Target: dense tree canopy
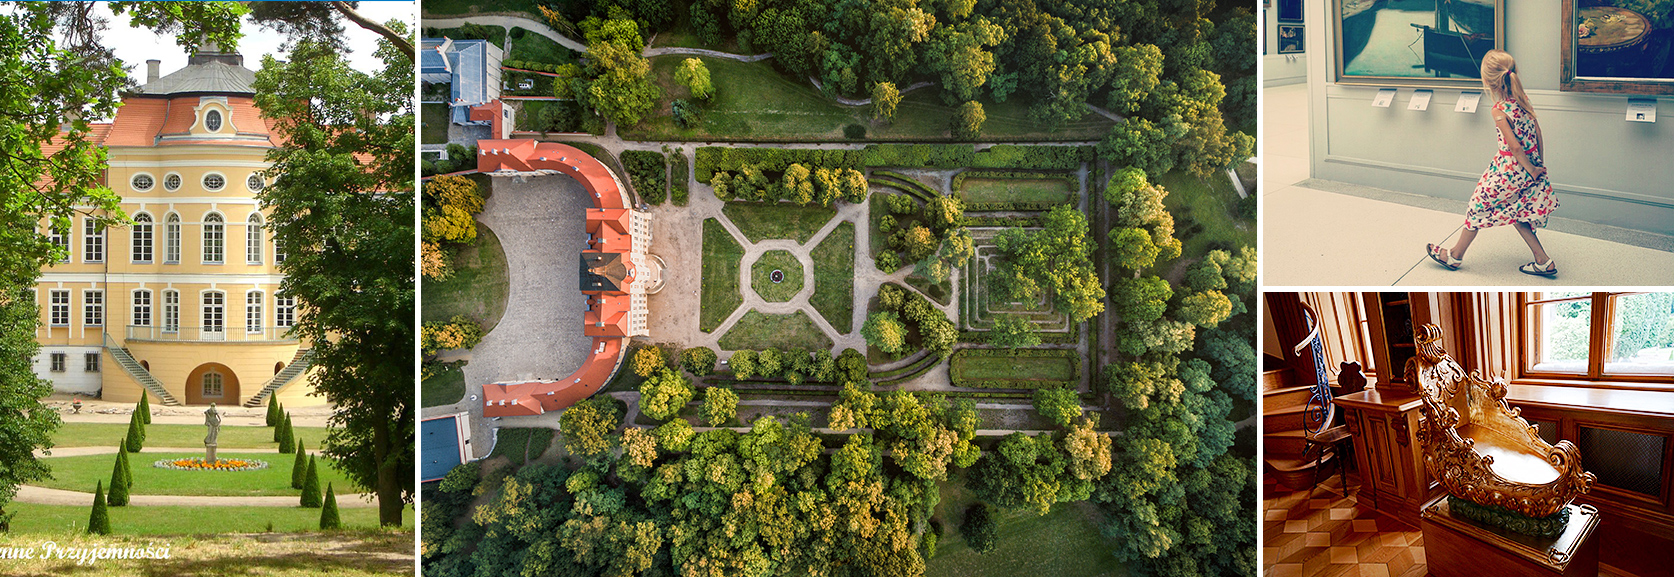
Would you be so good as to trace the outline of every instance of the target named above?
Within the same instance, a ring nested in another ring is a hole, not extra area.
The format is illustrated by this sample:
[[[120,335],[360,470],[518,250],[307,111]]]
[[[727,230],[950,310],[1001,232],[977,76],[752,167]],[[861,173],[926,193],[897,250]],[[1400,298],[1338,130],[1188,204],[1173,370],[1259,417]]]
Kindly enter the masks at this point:
[[[1090,257],[1093,247],[1084,213],[1062,204],[1051,210],[1045,218],[1043,229],[1030,233],[1018,228],[1007,229],[993,238],[1003,258],[992,260],[996,267],[987,277],[995,296],[1010,300],[1023,301],[1034,298],[1042,291],[1050,293],[1058,311],[1068,314],[1075,323],[1082,322],[1103,310],[1105,294],[1097,278]]]

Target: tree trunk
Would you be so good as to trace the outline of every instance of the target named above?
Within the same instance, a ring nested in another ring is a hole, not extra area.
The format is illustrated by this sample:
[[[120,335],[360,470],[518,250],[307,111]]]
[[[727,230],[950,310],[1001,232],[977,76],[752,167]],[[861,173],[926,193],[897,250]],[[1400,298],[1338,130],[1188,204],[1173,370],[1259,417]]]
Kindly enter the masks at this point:
[[[374,427],[374,454],[377,470],[376,494],[379,506],[380,526],[396,526],[402,524],[402,512],[404,505],[402,497],[402,483],[404,478],[390,461],[391,449],[389,423],[380,420]]]
[[[329,4],[347,19],[360,27],[378,34],[389,40],[408,57],[413,58],[416,54],[414,45],[409,39],[396,33],[387,27],[377,22],[370,20],[356,12],[347,2],[336,1]]]

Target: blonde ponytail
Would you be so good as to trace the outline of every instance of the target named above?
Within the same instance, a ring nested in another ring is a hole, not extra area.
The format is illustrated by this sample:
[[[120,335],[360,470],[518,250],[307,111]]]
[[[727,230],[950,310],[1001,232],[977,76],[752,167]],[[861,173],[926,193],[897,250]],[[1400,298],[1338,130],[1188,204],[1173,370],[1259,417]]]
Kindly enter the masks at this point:
[[[1518,72],[1514,68],[1507,74],[1510,95],[1519,103],[1529,116],[1537,118],[1534,108],[1524,90]]]
[[[1482,60],[1481,74],[1484,87],[1496,102],[1513,99],[1531,116],[1535,116],[1535,111],[1522,86],[1514,59],[1508,52],[1495,49],[1487,52]]]

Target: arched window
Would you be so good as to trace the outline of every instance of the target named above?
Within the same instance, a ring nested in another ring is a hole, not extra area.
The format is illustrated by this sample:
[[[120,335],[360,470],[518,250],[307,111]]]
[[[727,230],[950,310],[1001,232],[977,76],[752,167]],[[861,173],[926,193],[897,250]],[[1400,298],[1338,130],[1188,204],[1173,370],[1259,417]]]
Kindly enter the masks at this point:
[[[206,336],[213,335],[219,336],[223,332],[224,326],[224,293],[217,291],[207,291],[202,294],[201,330]]]
[[[203,241],[202,262],[208,264],[222,264],[224,256],[224,230],[223,219],[219,214],[211,213],[205,217],[203,228]]]
[[[202,374],[201,378],[202,388],[202,396],[209,398],[219,398],[223,396],[223,375],[213,369]]]
[[[175,290],[165,290],[162,295],[162,331],[166,333],[175,333],[179,331],[180,321],[180,301],[179,292]]]
[[[263,261],[263,247],[264,241],[262,216],[258,213],[253,213],[248,217],[246,241],[247,264],[260,265]]]
[[[178,264],[181,260],[181,240],[182,236],[180,219],[177,214],[171,213],[166,218],[165,231],[166,241],[164,262],[170,264]]]
[[[246,333],[259,333],[263,332],[263,315],[264,293],[261,291],[249,291],[247,295],[246,307],[245,311],[246,315]]]
[[[133,225],[131,229],[131,260],[136,263],[151,263],[153,256],[153,219],[149,214],[142,212],[135,215]]]
[[[219,131],[222,125],[222,116],[220,111],[216,110],[209,110],[205,116],[205,126],[208,131],[213,132]]]
[[[130,325],[148,327],[152,325],[152,291],[145,289],[137,289],[132,292],[132,315]]]

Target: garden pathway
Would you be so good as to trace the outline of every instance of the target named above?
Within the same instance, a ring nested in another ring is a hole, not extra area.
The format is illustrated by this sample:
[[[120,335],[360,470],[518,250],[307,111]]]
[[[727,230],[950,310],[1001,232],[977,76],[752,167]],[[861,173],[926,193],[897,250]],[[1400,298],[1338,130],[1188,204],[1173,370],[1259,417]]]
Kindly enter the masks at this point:
[[[587,46],[556,31],[544,23],[520,16],[499,15],[475,15],[468,17],[453,17],[441,18],[423,17],[422,26],[434,28],[456,28],[468,23],[499,26],[510,30],[516,26],[541,35],[579,53],[587,52]]]
[[[836,96],[835,100],[842,104],[852,106],[862,106],[872,104],[872,98],[852,99]],[[915,90],[926,87],[935,85],[935,82],[926,81],[915,83],[899,91],[900,96]],[[807,79],[820,91],[824,91],[823,87],[816,77],[812,76]]]
[[[166,495],[131,495],[129,506],[256,507],[299,507],[299,497],[293,496],[188,496]],[[76,506],[89,506],[93,500],[93,494],[82,492],[55,489],[26,485],[21,485],[14,502],[47,505]],[[335,494],[337,503],[341,509],[362,508],[374,508],[378,506],[374,493],[364,494]]]
[[[668,55],[691,55],[733,60],[743,62],[757,62],[773,57],[772,53],[765,53],[753,55],[743,55],[707,49],[678,47],[645,48],[641,55],[650,58],[655,56]]]

